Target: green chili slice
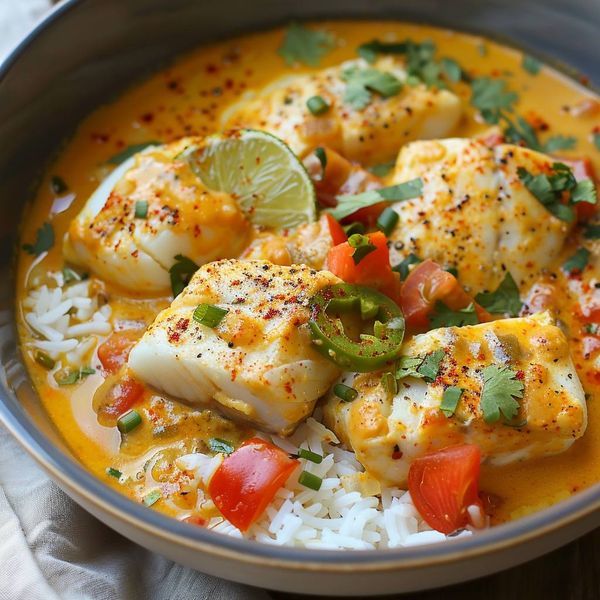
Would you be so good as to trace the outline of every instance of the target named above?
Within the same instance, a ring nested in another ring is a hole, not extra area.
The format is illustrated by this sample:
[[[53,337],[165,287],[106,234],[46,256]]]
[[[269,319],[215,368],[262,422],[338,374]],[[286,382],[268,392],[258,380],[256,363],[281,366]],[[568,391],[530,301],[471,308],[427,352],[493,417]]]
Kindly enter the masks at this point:
[[[310,301],[311,317],[309,324],[314,345],[317,350],[342,368],[360,372],[370,372],[391,364],[400,354],[400,347],[404,336],[405,324],[401,310],[390,298],[368,287],[348,284],[337,284],[320,290]],[[341,319],[328,314],[329,311],[338,313],[353,311],[360,315],[374,319],[373,334],[362,333],[356,341],[348,337]],[[373,310],[373,305],[377,306],[377,311]]]

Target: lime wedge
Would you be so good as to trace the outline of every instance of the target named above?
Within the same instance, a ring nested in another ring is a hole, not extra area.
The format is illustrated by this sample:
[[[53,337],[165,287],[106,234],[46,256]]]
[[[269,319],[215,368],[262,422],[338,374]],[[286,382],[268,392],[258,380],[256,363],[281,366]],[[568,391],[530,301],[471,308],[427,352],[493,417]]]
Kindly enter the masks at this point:
[[[208,137],[201,146],[192,148],[185,154],[192,168],[208,188],[232,194],[253,224],[281,229],[293,227],[316,220],[316,197],[313,184],[302,163],[287,145],[277,137],[262,131],[246,129]]]

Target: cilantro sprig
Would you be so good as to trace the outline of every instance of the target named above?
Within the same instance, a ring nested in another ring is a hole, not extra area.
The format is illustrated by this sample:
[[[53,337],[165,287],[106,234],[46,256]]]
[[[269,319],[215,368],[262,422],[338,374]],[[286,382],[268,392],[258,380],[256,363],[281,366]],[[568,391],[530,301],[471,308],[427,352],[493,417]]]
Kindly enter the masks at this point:
[[[420,378],[430,383],[436,379],[439,373],[442,362],[445,356],[445,350],[439,349],[420,357],[416,357],[402,356],[399,361],[396,376],[399,379],[410,377]]]
[[[480,113],[483,119],[490,124],[498,124],[505,110],[513,113],[514,105],[518,99],[518,93],[509,90],[506,81],[485,76],[476,78],[471,83],[472,94],[471,97],[471,105],[475,107]]]
[[[291,23],[285,33],[283,41],[278,51],[279,55],[283,57],[286,63],[291,66],[296,63],[301,63],[313,67],[318,66],[321,60],[327,53],[331,51],[335,44],[335,37],[330,33],[325,31],[310,29],[299,23]]]
[[[37,257],[44,252],[46,252],[52,248],[55,240],[55,236],[53,228],[51,224],[45,221],[42,226],[37,230],[35,243],[31,244],[27,243],[23,245],[23,249],[30,254]]]
[[[197,264],[189,258],[180,254],[175,256],[176,261],[169,270],[170,280],[174,298],[180,294],[189,282],[194,274],[199,268]]]
[[[412,180],[391,186],[386,187],[357,194],[350,194],[337,196],[337,206],[327,210],[335,219],[340,220],[352,214],[358,210],[384,201],[397,202],[416,198],[423,194],[423,182],[421,178],[417,178]]]
[[[483,292],[476,295],[475,299],[477,303],[491,313],[496,314],[506,314],[514,317],[518,315],[521,309],[522,305],[517,284],[511,274],[507,272],[504,278],[495,291],[491,292]]]
[[[500,420],[501,415],[507,421],[511,421],[518,413],[520,406],[516,399],[523,399],[524,385],[517,377],[517,373],[508,366],[489,365],[482,370],[483,384],[481,394],[480,405],[485,423],[494,423]]]
[[[402,88],[402,82],[391,73],[371,68],[362,69],[357,67],[352,67],[342,71],[342,78],[346,83],[346,89],[342,100],[356,110],[362,110],[372,102],[372,93],[376,93],[385,98],[397,95]]]
[[[580,273],[584,270],[588,263],[591,254],[589,250],[584,247],[580,248],[571,256],[564,262],[562,266],[563,270],[570,274],[575,272]]]
[[[473,302],[464,308],[457,310],[452,310],[441,301],[437,301],[433,312],[430,316],[430,324],[433,329],[444,327],[459,327],[478,324],[479,320]]]
[[[580,202],[587,202],[593,204],[597,203],[597,193],[593,182],[589,179],[577,181],[570,167],[562,163],[556,162],[552,166],[549,174],[544,173],[536,175],[532,174],[523,167],[519,167],[517,171],[519,178],[530,192],[542,203],[549,212],[559,219],[569,223],[574,221],[575,215],[573,204]],[[563,203],[563,195],[565,191],[569,193],[568,203]]]

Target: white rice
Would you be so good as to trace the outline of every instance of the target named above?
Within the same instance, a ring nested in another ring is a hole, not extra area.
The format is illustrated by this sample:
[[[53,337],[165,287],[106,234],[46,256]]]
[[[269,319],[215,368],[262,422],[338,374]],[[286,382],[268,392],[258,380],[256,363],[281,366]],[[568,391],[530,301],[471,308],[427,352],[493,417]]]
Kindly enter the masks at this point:
[[[278,491],[275,498],[262,517],[248,532],[243,533],[221,517],[212,517],[207,526],[214,531],[237,537],[245,537],[269,544],[324,549],[353,549],[357,550],[411,546],[446,540],[445,535],[431,529],[418,514],[407,491],[388,488],[380,489],[377,483],[368,477],[353,454],[338,447],[339,442],[333,433],[312,417],[299,427],[292,437],[287,439],[270,438],[286,452],[295,453],[300,446],[325,457],[319,465],[301,458],[301,465],[290,477],[285,486]],[[208,502],[202,491],[224,457],[219,454],[213,457],[197,453],[181,457],[177,462],[178,468],[194,474],[193,484],[199,487],[198,506]],[[298,476],[302,469],[308,471],[323,479],[321,487],[317,492],[298,483]],[[458,536],[471,535],[471,530],[463,530]]]
[[[50,272],[47,277],[56,284],[51,287],[46,283],[32,287],[22,304],[24,319],[34,333],[28,346],[43,351],[55,360],[60,360],[63,366],[68,365],[78,367],[83,365],[84,360],[96,347],[99,336],[105,336],[112,331],[111,316],[111,307],[107,304],[100,306],[98,294],[92,281],[88,279],[66,284],[62,272]]]

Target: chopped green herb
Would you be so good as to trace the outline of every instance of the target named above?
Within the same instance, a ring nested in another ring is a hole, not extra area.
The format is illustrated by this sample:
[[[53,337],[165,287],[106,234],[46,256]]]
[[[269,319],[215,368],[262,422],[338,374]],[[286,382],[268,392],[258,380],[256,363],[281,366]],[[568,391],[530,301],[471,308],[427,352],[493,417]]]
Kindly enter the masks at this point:
[[[349,237],[354,234],[363,234],[365,231],[365,227],[363,223],[357,221],[343,227],[343,228],[348,238]]]
[[[353,260],[355,264],[359,264],[365,256],[376,250],[376,246],[371,243],[368,236],[360,234],[353,234],[348,239],[348,244],[355,249],[352,255]]]
[[[317,491],[321,488],[322,482],[321,478],[307,471],[301,471],[298,481],[300,484],[312,490]]]
[[[460,65],[456,60],[449,58],[441,58],[440,65],[442,70],[449,80],[453,82],[457,82],[461,81],[464,77],[463,71]]]
[[[409,273],[409,269],[410,265],[422,263],[422,259],[413,253],[411,253],[404,259],[398,264],[393,267],[392,270],[399,273],[401,280],[405,280]]]
[[[493,423],[499,421],[501,414],[506,421],[510,421],[518,414],[519,404],[514,398],[523,398],[524,384],[517,377],[517,373],[507,366],[489,365],[483,369],[483,384],[481,394],[480,406],[486,423]]]
[[[208,441],[208,445],[211,451],[216,453],[231,454],[234,450],[234,446],[229,441],[219,438],[210,438]]]
[[[52,225],[46,221],[36,232],[36,241],[32,244],[24,244],[23,249],[31,255],[38,256],[53,247],[55,239],[54,231]]]
[[[430,317],[431,328],[450,327],[461,327],[467,325],[476,325],[479,321],[473,302],[465,308],[455,311],[446,306],[443,302],[437,301],[435,306],[435,310]]]
[[[537,75],[540,71],[542,66],[542,63],[534,57],[527,55],[523,55],[522,64],[523,69],[533,75]]]
[[[298,23],[291,23],[286,31],[283,42],[278,51],[279,55],[283,57],[287,64],[302,63],[312,67],[317,66],[322,58],[334,47],[335,39],[331,33],[323,31],[309,29]]]
[[[417,178],[412,180],[399,184],[356,194],[341,195],[336,197],[338,203],[336,207],[328,210],[336,220],[341,220],[360,209],[385,201],[403,201],[419,197],[423,191],[423,182],[421,178]]]
[[[180,254],[175,256],[176,262],[169,270],[171,285],[174,297],[178,296],[183,290],[189,282],[193,275],[199,268],[191,259]]]
[[[135,410],[131,410],[126,413],[120,416],[117,422],[117,426],[118,430],[122,433],[128,433],[135,429],[142,423],[142,419],[140,414]]]
[[[376,61],[378,54],[404,54],[407,50],[407,42],[394,42],[390,43],[382,42],[376,39],[373,40],[358,47],[357,52],[363,59],[372,64]]]
[[[354,400],[358,397],[358,391],[351,387],[341,383],[334,384],[333,391],[334,395],[341,399],[342,401],[346,402],[350,402]]]
[[[162,494],[160,490],[153,490],[147,494],[143,499],[143,502],[145,506],[150,507],[155,504],[158,500],[162,498]]]
[[[380,215],[377,220],[376,224],[377,228],[383,232],[387,236],[389,236],[395,228],[399,220],[399,214],[391,207],[387,207]]]
[[[543,146],[544,152],[548,153],[552,153],[561,150],[566,150],[573,149],[576,145],[578,139],[572,136],[556,135],[558,136],[553,136],[547,139]]]
[[[395,166],[395,160],[390,162],[380,164],[372,166],[367,170],[378,177],[384,177],[388,175],[392,170]]]
[[[210,304],[202,303],[197,306],[193,313],[193,320],[207,327],[214,328],[218,326],[224,317],[228,314],[229,310]]]
[[[122,475],[122,472],[112,467],[107,467],[106,472],[108,475],[117,479],[120,479]]]
[[[396,373],[396,378],[401,379],[407,377],[413,377],[422,378],[422,376],[418,370],[419,366],[423,363],[423,357],[417,357],[401,356],[398,362],[398,369]]]
[[[48,370],[52,370],[57,362],[44,352],[40,350],[36,350],[34,357],[35,361],[43,367]]]
[[[64,267],[62,271],[63,278],[66,285],[75,281],[80,281],[84,278],[75,271],[68,267]]]
[[[585,179],[577,182],[571,193],[571,202],[575,203],[580,202],[587,202],[593,204],[597,203],[597,192],[593,181],[589,179]]]
[[[321,97],[317,95],[309,98],[306,102],[307,107],[311,114],[316,116],[324,114],[329,111],[330,107],[326,100]]]
[[[584,237],[588,239],[600,239],[600,225],[596,225],[590,224],[585,227],[584,232]]]
[[[451,386],[444,390],[441,403],[440,404],[440,409],[444,414],[448,418],[452,416],[455,412],[457,408],[459,402],[464,390],[462,388]]]
[[[120,152],[110,157],[106,162],[114,165],[118,165],[122,163],[137,153],[141,151],[150,146],[156,145],[160,145],[162,143],[158,141],[148,141],[140,143],[131,145]]]
[[[389,396],[395,396],[398,391],[398,387],[396,378],[393,373],[387,372],[382,375],[381,382],[384,389]]]
[[[574,272],[581,272],[584,270],[588,263],[590,255],[590,251],[582,247],[577,250],[572,256],[565,261],[562,267],[566,272],[570,274]]]
[[[55,379],[58,385],[63,386],[72,385],[84,378],[95,373],[95,369],[88,367],[83,366],[78,369],[70,370],[63,372],[55,374]]]
[[[322,147],[317,147],[314,151],[314,153],[318,159],[321,165],[322,170],[322,174],[320,175],[324,176],[326,167],[327,165],[327,155],[325,149]]]
[[[441,363],[445,356],[445,351],[442,349],[438,349],[426,355],[422,363],[417,370],[427,382],[432,382],[437,378]]]
[[[507,314],[514,317],[518,315],[522,307],[522,303],[520,299],[519,290],[517,285],[511,274],[507,271],[504,278],[497,288],[494,292],[483,292],[476,295],[475,301],[489,312],[496,314]]]
[[[68,191],[68,187],[64,181],[61,177],[55,175],[51,177],[50,187],[53,194],[58,195]]]
[[[377,93],[385,98],[393,96],[398,94],[402,87],[401,81],[392,74],[388,72],[384,72],[371,68],[360,69],[356,67],[352,67],[342,71],[342,79],[347,83],[344,95],[344,101],[356,110],[362,110],[372,101],[372,92]]]
[[[593,335],[597,335],[600,331],[600,324],[594,323],[587,323],[585,326],[585,331]]]
[[[454,266],[449,266],[444,268],[444,270],[452,275],[456,278],[458,278],[458,269]]]
[[[491,124],[496,124],[500,121],[501,110],[513,111],[514,103],[518,100],[518,96],[515,92],[508,90],[506,81],[499,79],[493,79],[489,77],[480,77],[474,79],[471,84],[472,88],[471,105],[478,109],[485,121]]]
[[[298,449],[297,457],[307,460],[316,464],[320,464],[323,460],[323,456],[303,448]]]
[[[146,219],[148,214],[148,201],[143,200],[141,201],[137,201],[135,205],[135,215],[134,213],[135,218]]]
[[[505,122],[506,126],[504,130],[504,135],[507,141],[518,145],[523,144],[533,149],[542,151],[542,147],[538,139],[537,133],[530,123],[520,116],[516,116],[516,122],[510,119],[505,113],[501,113],[499,119]]]

